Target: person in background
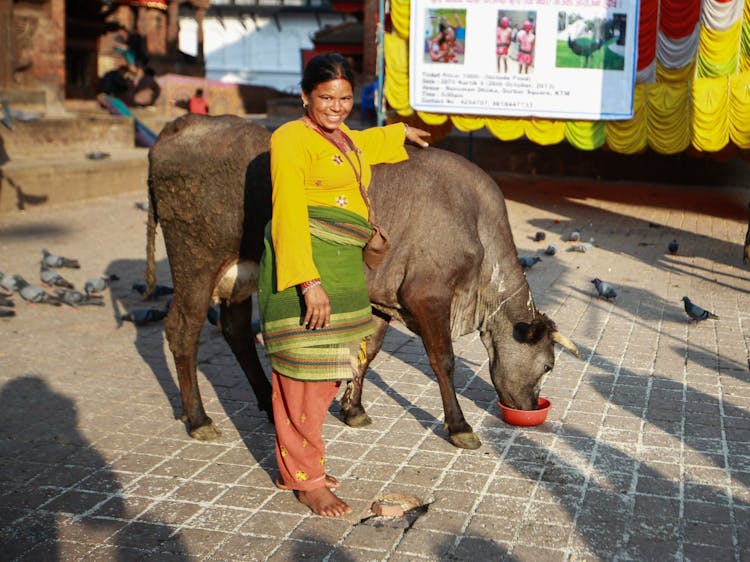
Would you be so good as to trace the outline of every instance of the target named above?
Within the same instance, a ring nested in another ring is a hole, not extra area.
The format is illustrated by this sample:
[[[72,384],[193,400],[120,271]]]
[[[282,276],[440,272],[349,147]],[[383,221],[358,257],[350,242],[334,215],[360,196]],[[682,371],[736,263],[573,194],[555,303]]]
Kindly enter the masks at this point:
[[[503,16],[500,20],[499,24],[496,30],[496,50],[499,73],[508,73],[508,56],[513,36],[513,30],[509,17]]]
[[[457,45],[455,33],[455,29],[449,26],[443,31],[440,39],[436,42],[433,45],[430,55],[433,62],[457,63],[459,60],[457,53]]]
[[[362,249],[370,234],[367,194],[373,164],[394,163],[407,159],[405,139],[426,148],[428,132],[400,123],[357,131],[344,124],[354,105],[354,74],[349,62],[339,54],[329,53],[313,57],[304,68],[301,85],[304,116],[279,127],[270,138],[272,192],[272,219],[266,228],[265,249],[261,259],[258,294],[261,329],[272,369],[272,398],[279,488],[294,490],[299,500],[319,516],[338,517],[351,513],[351,508],[334,493],[340,482],[326,471],[323,421],[343,379],[348,380],[364,360],[367,340],[374,331],[369,298],[365,282]]]
[[[377,119],[378,89],[378,81],[376,80],[362,87],[360,111],[360,121],[363,123],[376,124]]]
[[[123,99],[127,99],[131,97],[134,86],[129,67],[121,64],[118,68],[110,70],[100,77],[97,89],[97,94],[103,94]]]
[[[465,38],[465,30],[461,24],[460,18],[456,14],[453,24],[448,23],[447,17],[441,16],[437,34],[430,40],[429,51],[432,62],[459,62],[458,54],[462,51],[459,36],[462,42]]]
[[[199,88],[195,90],[195,93],[190,98],[188,104],[188,109],[190,113],[201,114],[209,114],[209,107],[206,100],[203,96],[203,89]]]
[[[136,106],[153,106],[160,94],[161,88],[155,77],[155,70],[148,66],[142,70],[139,69],[133,95],[133,101]]]
[[[516,39],[518,46],[518,54],[517,59],[519,66],[519,73],[528,75],[529,69],[533,62],[535,39],[535,35],[532,22],[528,20],[523,23],[523,28],[516,35]]]

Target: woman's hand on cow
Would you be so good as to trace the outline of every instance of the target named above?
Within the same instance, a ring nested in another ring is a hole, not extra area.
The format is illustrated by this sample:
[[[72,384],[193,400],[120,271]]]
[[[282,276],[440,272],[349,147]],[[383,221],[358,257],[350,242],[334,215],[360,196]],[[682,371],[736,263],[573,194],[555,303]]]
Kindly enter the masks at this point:
[[[322,285],[316,285],[307,290],[304,296],[306,311],[304,321],[305,327],[309,329],[318,329],[330,327],[331,308],[328,296]]]
[[[426,138],[432,135],[427,131],[414,127],[405,124],[406,130],[406,134],[405,139],[423,148],[429,147],[429,143],[424,140]]]

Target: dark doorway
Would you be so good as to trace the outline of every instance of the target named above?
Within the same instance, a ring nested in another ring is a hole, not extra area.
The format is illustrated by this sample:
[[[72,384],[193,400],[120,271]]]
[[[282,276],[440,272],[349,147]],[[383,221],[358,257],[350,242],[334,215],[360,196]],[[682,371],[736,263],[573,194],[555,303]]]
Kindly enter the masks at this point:
[[[100,0],[68,0],[65,7],[66,13],[65,66],[66,74],[65,97],[69,99],[93,99],[96,94],[98,78],[98,58],[100,37],[106,32],[111,30],[112,24],[106,22],[109,9],[105,3]]]

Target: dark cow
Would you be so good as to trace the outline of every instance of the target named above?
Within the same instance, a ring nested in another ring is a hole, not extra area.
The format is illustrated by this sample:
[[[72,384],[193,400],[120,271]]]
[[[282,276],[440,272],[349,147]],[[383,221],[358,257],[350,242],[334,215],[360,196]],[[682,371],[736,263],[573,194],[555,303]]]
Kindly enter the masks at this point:
[[[438,382],[451,441],[458,447],[475,448],[481,444],[460,409],[453,382],[454,362],[453,339],[478,330],[489,355],[491,379],[503,403],[524,410],[536,408],[540,382],[555,364],[553,341],[578,354],[574,345],[557,331],[553,322],[536,310],[525,276],[519,264],[501,190],[486,173],[460,156],[442,150],[409,148],[409,161],[373,168],[372,202],[380,223],[390,232],[394,245],[383,265],[366,275],[377,328],[368,349],[366,364],[348,386],[341,401],[344,420],[354,426],[370,423],[360,399],[365,369],[380,349],[390,318],[398,319],[421,337]],[[161,222],[175,290],[165,326],[167,338],[176,363],[184,413],[192,437],[210,440],[217,432],[204,410],[196,380],[196,362],[199,334],[212,296],[221,302],[221,329],[255,391],[260,409],[270,413],[270,387],[257,356],[250,329],[251,310],[264,224],[270,219],[269,131],[257,125],[233,116],[211,117],[189,115],[175,120],[164,129],[150,153],[149,187],[150,193],[147,282],[154,284],[154,239],[157,220]]]
[[[748,264],[750,263],[750,219],[748,225],[745,241],[743,257],[743,263]],[[750,202],[748,205],[750,211]]]

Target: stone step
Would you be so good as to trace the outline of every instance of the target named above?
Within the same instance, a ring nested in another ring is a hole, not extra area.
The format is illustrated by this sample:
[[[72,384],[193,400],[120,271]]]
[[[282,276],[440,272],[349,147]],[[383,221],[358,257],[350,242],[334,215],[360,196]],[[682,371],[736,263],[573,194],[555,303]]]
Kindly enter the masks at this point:
[[[15,159],[0,167],[0,214],[29,210],[35,207],[62,204],[90,198],[115,195],[130,192],[143,192],[144,202],[147,198],[148,148],[113,148],[100,145],[99,149],[109,155],[105,158],[94,160],[86,157],[82,150],[60,154],[41,160]]]
[[[45,113],[47,109],[46,95],[45,90],[9,88],[11,89],[0,88],[0,100],[8,104],[14,109],[29,112],[36,112]]]
[[[65,154],[74,153],[84,154],[97,151],[111,151],[135,148],[134,122],[132,118],[111,116],[106,114],[70,114],[70,116],[48,117],[26,122],[16,120],[12,121],[13,130],[0,125],[0,159],[5,160],[36,160],[55,159]]]

